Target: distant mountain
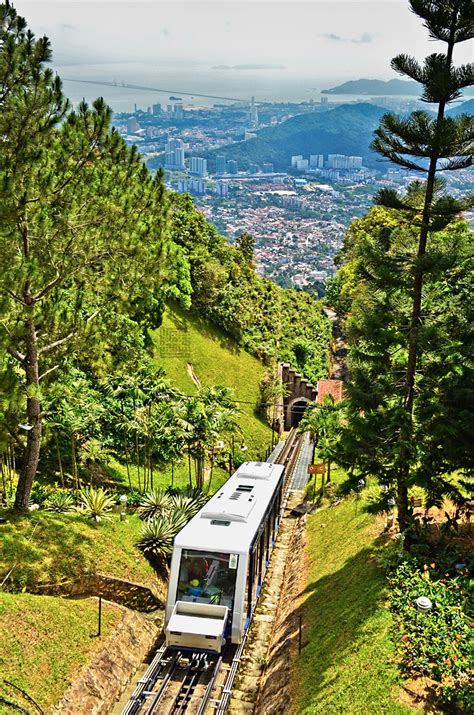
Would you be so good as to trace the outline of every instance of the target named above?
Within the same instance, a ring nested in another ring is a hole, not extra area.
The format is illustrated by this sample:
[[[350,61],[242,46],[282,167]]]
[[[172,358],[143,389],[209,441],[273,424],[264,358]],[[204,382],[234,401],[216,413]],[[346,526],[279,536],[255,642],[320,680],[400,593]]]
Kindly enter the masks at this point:
[[[222,147],[207,153],[210,171],[215,170],[215,155],[224,154],[227,160],[238,160],[239,169],[246,169],[251,161],[261,165],[264,161],[273,163],[276,171],[288,170],[292,155],[299,155],[339,153],[349,155],[363,156],[365,166],[380,166],[380,157],[369,150],[369,145],[373,138],[373,131],[378,126],[380,118],[387,110],[371,104],[362,103],[358,104],[345,104],[329,111],[309,113],[294,117],[279,125],[260,130],[256,138]]]
[[[394,79],[387,81],[364,79],[349,81],[330,89],[322,90],[321,94],[345,94],[364,95],[379,96],[402,95],[412,95],[417,96],[421,93],[421,88],[420,84],[414,81],[407,81],[398,79]]]
[[[459,105],[454,106],[449,108],[446,113],[449,116],[456,116],[463,113],[466,114],[474,114],[474,99],[469,99],[471,100],[466,101]]]

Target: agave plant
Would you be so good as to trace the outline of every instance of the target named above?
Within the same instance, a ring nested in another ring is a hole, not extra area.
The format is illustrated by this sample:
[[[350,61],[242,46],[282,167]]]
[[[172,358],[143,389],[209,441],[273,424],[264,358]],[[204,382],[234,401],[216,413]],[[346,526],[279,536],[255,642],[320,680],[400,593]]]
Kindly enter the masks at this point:
[[[72,510],[74,506],[74,499],[72,494],[68,492],[61,491],[57,491],[50,495],[46,500],[44,506],[45,510],[49,511],[58,512],[66,512]]]
[[[188,520],[189,520],[196,515],[203,505],[202,500],[198,498],[194,498],[181,494],[170,497],[170,509],[174,513],[180,513]]]
[[[105,513],[111,510],[114,504],[114,501],[109,492],[101,488],[84,488],[79,494],[79,503],[78,510],[82,513],[93,518],[98,522],[103,518],[108,519],[111,517],[105,516]]]
[[[143,525],[140,538],[137,543],[139,549],[148,556],[152,556],[164,559],[168,558],[172,552],[174,538],[181,529],[187,523],[188,519],[184,514],[177,512],[171,513],[164,513],[149,520]]]
[[[162,490],[157,489],[146,493],[140,503],[138,510],[141,519],[148,520],[165,512],[169,509],[170,503],[170,496]]]

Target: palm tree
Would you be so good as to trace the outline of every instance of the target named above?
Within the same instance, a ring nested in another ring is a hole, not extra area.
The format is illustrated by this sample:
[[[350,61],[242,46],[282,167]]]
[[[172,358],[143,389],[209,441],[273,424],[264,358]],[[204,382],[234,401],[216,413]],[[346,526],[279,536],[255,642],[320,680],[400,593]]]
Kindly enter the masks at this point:
[[[341,429],[342,411],[343,403],[334,403],[332,396],[328,395],[322,404],[315,402],[312,409],[306,409],[305,413],[300,422],[298,430],[299,433],[309,432],[313,434],[316,441],[318,453],[327,466],[327,482],[330,482],[331,472],[331,463],[334,459],[337,453],[338,445],[338,440]]]
[[[236,432],[238,428],[236,420],[237,409],[230,390],[223,386],[201,387],[196,396],[183,400],[181,404],[180,416],[184,430],[185,439],[188,449],[188,454],[196,460],[197,469],[196,474],[196,486],[202,490],[204,483],[205,469],[207,456],[212,453],[215,445],[221,438]]]

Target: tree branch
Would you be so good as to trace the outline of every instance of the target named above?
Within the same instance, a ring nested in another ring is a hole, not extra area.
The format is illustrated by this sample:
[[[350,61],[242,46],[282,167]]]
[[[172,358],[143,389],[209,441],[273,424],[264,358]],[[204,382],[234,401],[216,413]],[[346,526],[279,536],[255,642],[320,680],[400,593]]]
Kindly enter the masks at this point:
[[[68,341],[76,334],[74,330],[67,335],[62,338],[55,341],[43,347],[38,350],[38,355],[48,352],[60,346]]]
[[[57,364],[47,370],[39,376],[38,380],[40,381],[47,375],[59,368],[59,365]]]
[[[7,352],[13,357],[22,363],[25,361],[26,356],[15,349],[13,348],[7,348]]]

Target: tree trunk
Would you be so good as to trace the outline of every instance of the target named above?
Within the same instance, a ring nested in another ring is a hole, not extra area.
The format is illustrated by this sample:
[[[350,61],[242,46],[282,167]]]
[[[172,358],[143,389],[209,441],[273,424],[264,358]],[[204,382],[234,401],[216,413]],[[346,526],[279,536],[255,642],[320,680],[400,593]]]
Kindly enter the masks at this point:
[[[201,491],[203,489],[204,479],[204,454],[200,452],[197,461],[197,465],[196,484]]]
[[[126,468],[129,485],[130,491],[132,491],[132,485],[130,471],[130,466],[129,462],[130,462],[128,449],[126,436],[124,436],[124,442],[123,440],[126,463]]]
[[[59,443],[56,431],[55,433],[55,439],[57,454],[58,463],[60,474],[61,483],[61,487],[64,488],[64,474],[63,470],[61,457]]]
[[[398,516],[399,528],[402,533],[405,530],[408,524],[408,489],[406,483],[404,479],[397,480],[397,496]]]
[[[72,468],[76,491],[77,493],[79,490],[79,484],[77,464],[76,453],[76,441],[74,431],[71,436],[71,450]]]
[[[429,232],[429,228],[439,154],[435,154],[431,157],[427,175],[426,187],[417,254],[417,260],[414,273],[411,317],[409,335],[407,372],[406,370],[404,405],[410,421],[410,435],[412,431],[412,427],[415,398],[416,370],[420,355],[419,340],[419,329],[422,322],[422,300],[424,277],[424,272],[422,266],[422,260],[426,253]],[[408,510],[408,491],[406,486],[409,473],[409,456],[407,448],[404,458],[403,475],[397,479],[399,519],[399,525],[401,532],[406,527]],[[456,10],[453,14],[450,39],[448,43],[446,65],[450,66],[452,59],[458,11]],[[438,104],[437,121],[439,122],[443,120],[445,112],[446,102],[442,101]]]
[[[15,502],[15,509],[26,512],[28,511],[31,489],[37,472],[40,455],[42,429],[41,406],[39,398],[39,360],[36,328],[32,317],[26,321],[26,337],[25,341],[26,349],[25,359],[23,363],[25,371],[27,395],[27,421],[31,428],[27,433],[27,441],[23,464],[17,486]]]
[[[332,460],[328,459],[327,464],[327,477],[326,482],[327,484],[331,482],[331,461]]]
[[[188,450],[188,471],[189,485],[191,489],[192,487],[192,480],[191,461],[191,455],[189,447]]]

